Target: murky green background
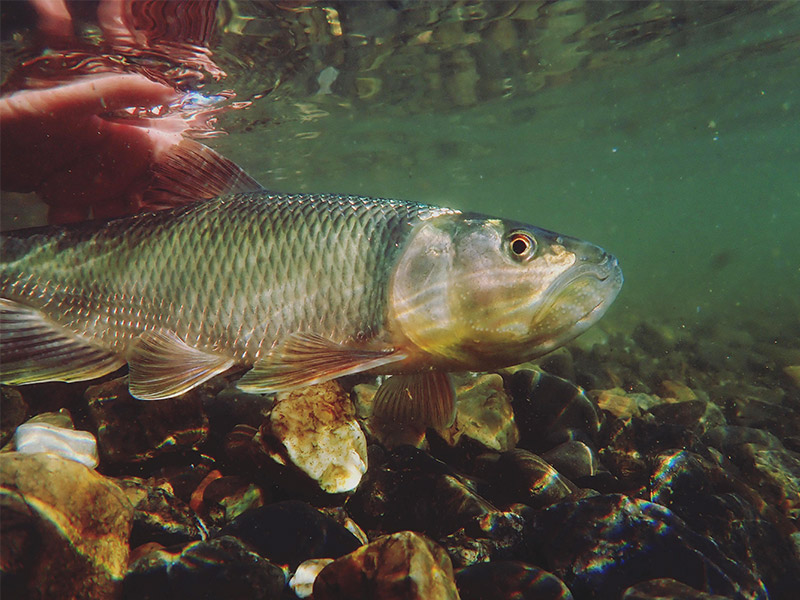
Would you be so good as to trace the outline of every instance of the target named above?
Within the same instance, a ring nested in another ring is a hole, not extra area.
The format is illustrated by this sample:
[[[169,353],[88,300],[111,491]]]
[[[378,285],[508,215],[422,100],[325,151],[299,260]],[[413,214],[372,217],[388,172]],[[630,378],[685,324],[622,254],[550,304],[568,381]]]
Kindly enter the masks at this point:
[[[714,313],[724,317],[800,320],[800,3],[601,3],[567,2],[549,6],[538,3],[447,3],[423,12],[415,3],[372,3],[368,6],[338,5],[342,36],[334,35],[327,20],[306,29],[310,46],[289,53],[296,68],[278,87],[247,110],[230,114],[219,123],[232,135],[210,141],[272,189],[326,191],[400,197],[510,217],[594,241],[618,255],[626,276],[626,284],[610,316],[627,311],[692,320]],[[253,36],[226,34],[230,50],[254,41],[267,16],[247,22]],[[318,75],[329,65],[340,71],[328,94],[319,93]],[[257,89],[253,74],[242,88]],[[224,85],[237,88],[236,75]],[[241,5],[257,15],[259,6]]]
[[[224,113],[216,126],[228,134],[206,142],[243,166],[266,186],[279,191],[322,191],[395,197],[440,204],[512,218],[593,241],[618,255],[627,281],[608,318],[657,316],[689,323],[712,316],[736,324],[742,319],[800,323],[800,2],[482,2],[470,1],[280,2],[220,1],[217,36],[210,55],[228,76],[203,88],[205,94],[231,89],[249,107]],[[14,207],[4,202],[4,215],[10,223]],[[4,68],[14,63],[7,52]]]

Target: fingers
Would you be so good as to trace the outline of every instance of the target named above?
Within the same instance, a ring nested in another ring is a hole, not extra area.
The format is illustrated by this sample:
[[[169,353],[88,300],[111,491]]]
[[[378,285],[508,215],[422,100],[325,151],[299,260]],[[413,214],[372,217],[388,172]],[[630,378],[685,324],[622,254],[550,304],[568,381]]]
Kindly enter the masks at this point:
[[[65,85],[43,90],[28,90],[16,93],[8,97],[0,99],[0,119],[16,120],[31,117],[59,120],[99,114],[127,107],[148,107],[170,102],[178,97],[178,93],[169,86],[150,80],[140,74],[110,74],[90,77]]]

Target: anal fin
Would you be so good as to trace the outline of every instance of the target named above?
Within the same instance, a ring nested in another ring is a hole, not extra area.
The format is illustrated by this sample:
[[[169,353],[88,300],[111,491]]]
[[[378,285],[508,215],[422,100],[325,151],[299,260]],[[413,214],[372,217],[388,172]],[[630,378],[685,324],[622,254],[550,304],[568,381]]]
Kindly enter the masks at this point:
[[[390,377],[378,388],[373,402],[373,418],[385,424],[395,424],[399,426],[410,427],[423,431],[427,428],[442,429],[449,427],[455,419],[455,391],[451,379],[447,373],[435,371],[410,374],[394,375]]]
[[[54,381],[72,382],[94,379],[114,371],[125,364],[125,360],[54,322],[39,310],[5,298],[0,298],[0,383],[12,385],[20,385]]]
[[[277,351],[271,353],[256,363],[236,384],[241,390],[252,393],[264,393],[285,391],[330,380],[336,378],[366,371],[404,360],[408,356],[403,352],[393,348],[379,349],[365,349],[337,343],[316,334],[292,334]]]
[[[235,362],[231,358],[202,351],[187,344],[171,331],[159,331],[143,333],[133,345],[128,359],[129,365],[129,389],[132,396],[144,400],[155,400],[175,397],[190,390],[233,366]]]

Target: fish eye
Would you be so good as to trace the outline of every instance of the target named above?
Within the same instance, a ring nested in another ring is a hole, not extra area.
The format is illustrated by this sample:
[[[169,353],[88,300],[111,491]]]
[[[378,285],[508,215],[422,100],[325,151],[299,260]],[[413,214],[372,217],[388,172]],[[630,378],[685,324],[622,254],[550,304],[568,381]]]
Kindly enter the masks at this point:
[[[513,256],[518,259],[526,260],[534,255],[536,248],[536,242],[531,236],[523,232],[514,232],[509,239],[509,248]]]

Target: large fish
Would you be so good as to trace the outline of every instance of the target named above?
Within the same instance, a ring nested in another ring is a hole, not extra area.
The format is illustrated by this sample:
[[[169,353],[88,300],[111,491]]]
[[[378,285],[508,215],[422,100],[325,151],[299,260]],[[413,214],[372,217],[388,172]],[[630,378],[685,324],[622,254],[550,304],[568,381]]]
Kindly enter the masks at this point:
[[[176,397],[218,374],[234,369],[249,369],[237,383],[242,390],[261,393],[286,390],[356,373],[391,374],[378,396],[386,414],[403,415],[440,427],[452,419],[454,402],[447,372],[485,370],[517,364],[548,352],[580,334],[604,313],[621,288],[622,276],[616,259],[593,244],[520,223],[405,201],[334,195],[276,194],[264,190],[224,196],[168,210],[108,221],[3,233],[0,299],[0,370],[4,384],[86,380],[99,377],[129,363],[129,391],[141,400]]]

